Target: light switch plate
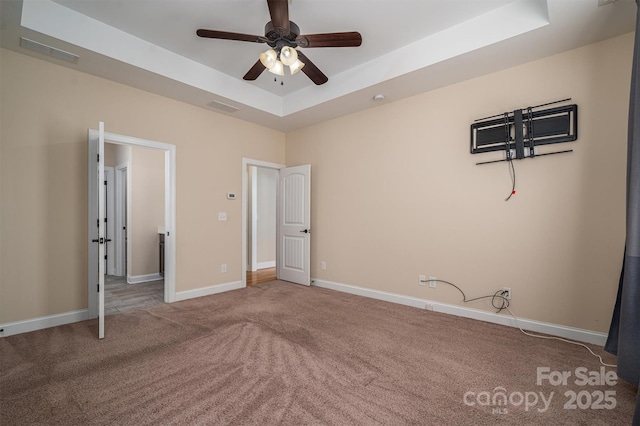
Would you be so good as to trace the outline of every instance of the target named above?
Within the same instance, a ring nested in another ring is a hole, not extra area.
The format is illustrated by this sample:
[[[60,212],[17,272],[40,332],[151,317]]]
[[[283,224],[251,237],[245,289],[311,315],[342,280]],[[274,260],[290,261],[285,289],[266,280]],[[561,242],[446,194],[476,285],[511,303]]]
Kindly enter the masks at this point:
[[[219,212],[218,215],[218,220],[221,221],[225,221],[227,220],[227,216],[226,212]]]

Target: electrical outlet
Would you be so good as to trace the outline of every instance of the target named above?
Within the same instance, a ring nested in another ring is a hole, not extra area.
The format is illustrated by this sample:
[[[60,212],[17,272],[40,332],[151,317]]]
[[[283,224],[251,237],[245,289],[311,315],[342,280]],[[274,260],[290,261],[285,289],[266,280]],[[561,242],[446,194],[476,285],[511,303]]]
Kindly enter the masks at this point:
[[[321,261],[320,268],[321,266],[321,270],[326,270],[327,266],[325,261]]]
[[[425,286],[426,284],[426,276],[424,275],[419,275],[419,280],[418,285],[421,286]]]
[[[508,300],[511,300],[512,296],[511,288],[509,287],[503,287],[503,291],[502,296],[503,297]]]
[[[436,277],[429,277],[429,287],[432,288],[436,288]]]
[[[427,311],[433,311],[433,304],[428,302],[427,302],[425,307]]]
[[[221,273],[226,273],[227,271],[227,266],[226,264],[222,264],[221,267]]]

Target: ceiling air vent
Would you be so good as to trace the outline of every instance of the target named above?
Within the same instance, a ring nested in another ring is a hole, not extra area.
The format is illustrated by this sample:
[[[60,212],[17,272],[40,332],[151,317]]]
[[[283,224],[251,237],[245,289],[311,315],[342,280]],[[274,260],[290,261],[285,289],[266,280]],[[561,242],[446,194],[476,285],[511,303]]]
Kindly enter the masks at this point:
[[[217,101],[213,101],[209,103],[208,102],[207,106],[220,110],[230,113],[233,113],[239,110],[239,108],[230,105]]]
[[[21,37],[20,45],[24,48],[36,51],[40,53],[48,55],[58,59],[73,63],[78,63],[79,56],[44,44],[28,39]]]

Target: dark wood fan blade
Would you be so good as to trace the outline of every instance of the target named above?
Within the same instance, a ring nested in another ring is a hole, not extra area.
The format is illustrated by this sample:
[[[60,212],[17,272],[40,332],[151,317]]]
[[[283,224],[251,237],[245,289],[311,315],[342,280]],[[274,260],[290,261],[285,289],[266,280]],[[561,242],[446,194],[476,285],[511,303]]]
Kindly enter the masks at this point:
[[[298,59],[305,64],[301,71],[305,73],[316,85],[322,85],[328,81],[328,77],[317,68],[318,67],[305,56],[302,52],[298,51]]]
[[[246,80],[256,80],[262,73],[266,68],[264,66],[259,59],[252,67],[244,76],[243,79]]]
[[[268,41],[265,37],[261,36],[245,34],[213,30],[203,29],[198,29],[196,33],[199,37],[208,38],[230,40],[242,41],[259,43],[263,43]]]
[[[356,47],[361,45],[362,38],[359,32],[340,32],[338,33],[312,34],[306,35],[301,35],[296,38],[296,41],[299,47],[307,48],[326,47]]]
[[[289,35],[290,31],[289,19],[288,4],[288,0],[267,0],[267,1],[272,23],[275,31],[281,36],[285,36]]]

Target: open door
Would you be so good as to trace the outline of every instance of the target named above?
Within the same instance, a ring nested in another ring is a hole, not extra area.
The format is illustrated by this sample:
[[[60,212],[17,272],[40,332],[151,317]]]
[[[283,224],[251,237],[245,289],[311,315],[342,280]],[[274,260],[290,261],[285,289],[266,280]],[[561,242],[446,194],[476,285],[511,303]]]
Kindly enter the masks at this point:
[[[311,236],[310,213],[310,165],[292,167],[280,169],[279,186],[278,222],[277,257],[277,273],[278,279],[309,286],[310,282],[310,240]]]
[[[92,262],[97,262],[97,268],[93,268],[89,268],[89,280],[90,286],[95,282],[96,298],[89,297],[89,313],[97,311],[98,321],[98,335],[100,339],[104,338],[104,304],[105,244],[105,189],[104,166],[104,123],[100,121],[98,132],[89,131],[89,211],[90,215],[89,226],[89,256]],[[98,275],[94,276],[97,269]]]

